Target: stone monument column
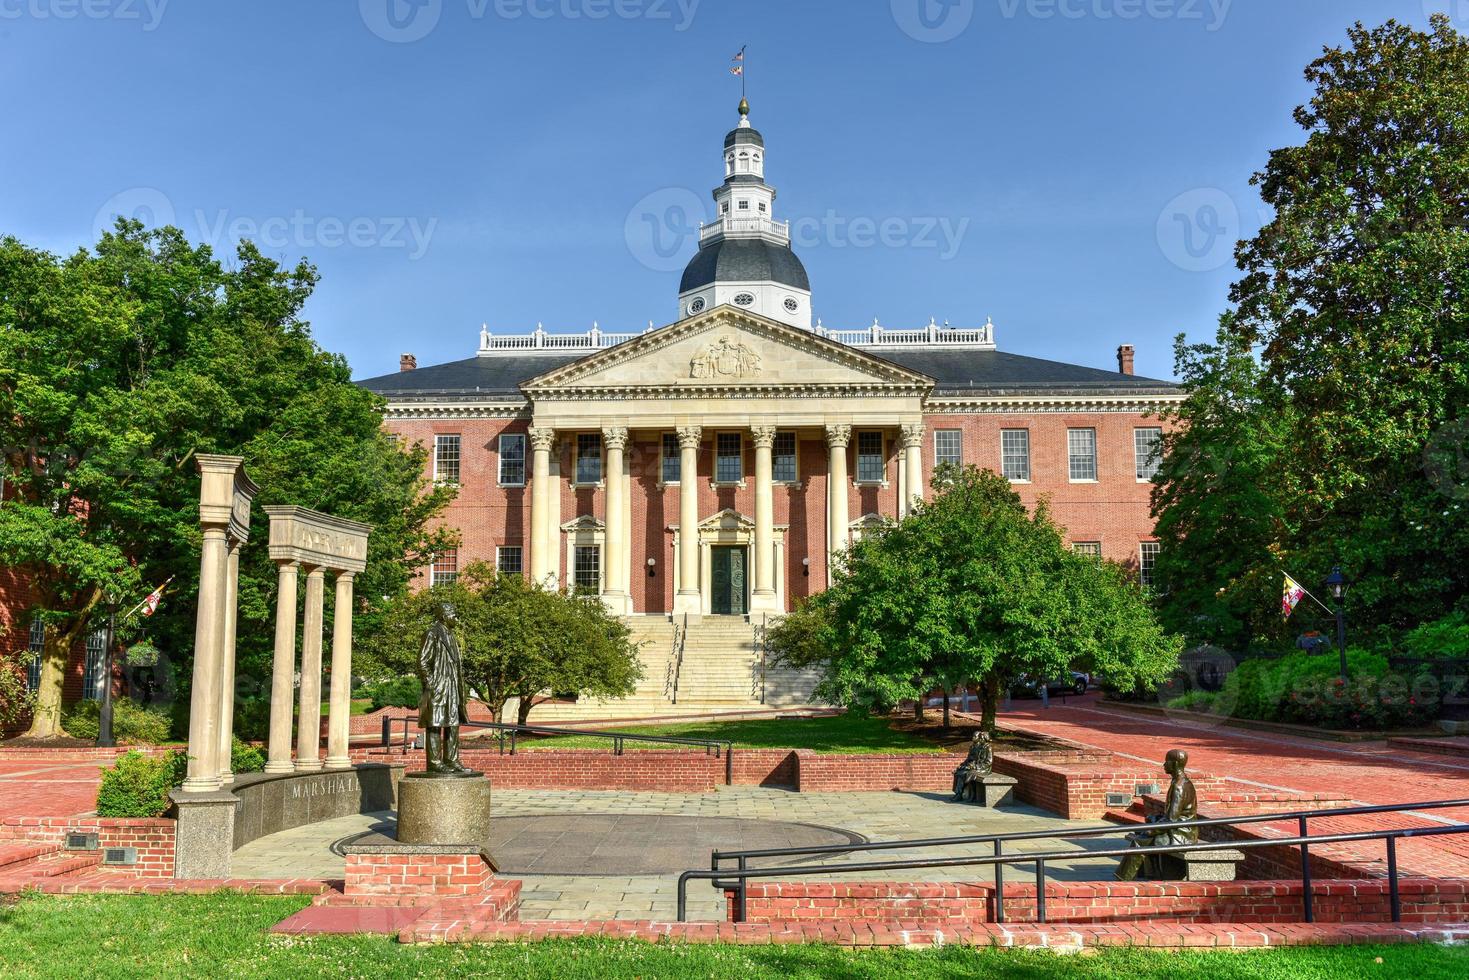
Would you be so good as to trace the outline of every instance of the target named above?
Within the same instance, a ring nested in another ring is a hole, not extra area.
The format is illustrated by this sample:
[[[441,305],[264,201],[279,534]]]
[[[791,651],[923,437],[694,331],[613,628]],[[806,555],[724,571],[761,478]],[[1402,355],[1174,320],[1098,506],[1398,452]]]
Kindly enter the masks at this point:
[[[221,653],[219,719],[218,770],[222,786],[233,783],[232,761],[233,739],[233,721],[237,688],[236,679],[236,655],[239,553],[244,542],[232,539],[229,544],[227,563],[227,577],[224,602]]]
[[[770,425],[758,425],[751,428],[752,440],[755,450],[755,479],[754,586],[751,602],[751,613],[779,613],[775,583],[775,560],[773,506],[773,447],[777,429]]]
[[[318,566],[310,568],[307,575],[303,633],[299,713],[297,728],[297,748],[296,771],[316,771],[321,769],[320,734],[322,658],[323,602],[324,569]]]
[[[271,708],[266,773],[288,773],[294,770],[292,758],[292,731],[295,664],[295,639],[297,619],[297,578],[298,564],[294,561],[280,561],[278,572],[278,589],[271,696]]]
[[[623,616],[628,612],[629,602],[628,586],[629,542],[624,474],[625,451],[628,440],[628,429],[624,427],[610,427],[603,430],[603,444],[606,452],[605,495],[605,517],[606,567],[604,600],[612,613]]]
[[[904,491],[908,499],[904,501],[901,512],[905,514],[912,511],[913,504],[924,500],[923,451],[925,426],[921,423],[903,425],[901,429],[901,441],[905,451],[904,465],[905,469],[905,484]]]
[[[336,575],[332,643],[331,680],[329,702],[327,757],[324,764],[326,769],[345,769],[351,766],[349,751],[353,600],[353,572],[340,572]]]
[[[829,585],[833,580],[833,565],[835,556],[847,546],[849,531],[849,488],[847,460],[847,452],[851,437],[851,426],[844,424],[826,425],[825,436],[829,452],[827,578]]]
[[[550,455],[555,439],[555,430],[543,427],[532,427],[529,431],[529,440],[532,446],[531,527],[531,580],[537,583],[545,583],[553,572],[555,557],[549,529],[551,501]]]
[[[696,621],[702,614],[698,518],[698,453],[702,438],[702,429],[696,425],[678,428],[677,435],[680,447],[679,534],[679,587],[674,606],[674,615],[688,615],[691,621]]]
[[[218,752],[220,724],[219,711],[222,667],[220,649],[224,626],[224,601],[227,590],[229,543],[225,525],[204,526],[202,544],[189,723],[189,756],[187,776],[181,788],[186,792],[211,792],[221,788]]]

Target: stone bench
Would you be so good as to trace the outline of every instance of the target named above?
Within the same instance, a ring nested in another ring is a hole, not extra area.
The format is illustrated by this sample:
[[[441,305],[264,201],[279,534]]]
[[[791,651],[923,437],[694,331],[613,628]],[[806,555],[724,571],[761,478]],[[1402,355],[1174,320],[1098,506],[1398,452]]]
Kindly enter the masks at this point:
[[[1159,872],[1148,876],[1156,880],[1167,880],[1196,882],[1209,881],[1236,881],[1238,864],[1246,858],[1244,852],[1237,849],[1208,849],[1204,850],[1188,850],[1150,855],[1150,870]]]
[[[978,780],[970,782],[965,789],[964,802],[990,808],[1011,804],[1014,800],[1014,789],[1018,781],[1015,777],[991,772]]]

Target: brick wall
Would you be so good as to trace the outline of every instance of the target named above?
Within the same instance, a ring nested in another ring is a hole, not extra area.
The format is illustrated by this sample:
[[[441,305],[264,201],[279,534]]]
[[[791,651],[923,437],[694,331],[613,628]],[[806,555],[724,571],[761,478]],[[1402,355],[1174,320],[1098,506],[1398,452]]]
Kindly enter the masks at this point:
[[[1290,923],[1302,921],[1302,889],[1298,880],[1213,883],[1167,882],[1118,883],[1108,882],[1051,883],[1045,888],[1048,923]],[[994,887],[981,883],[829,882],[779,882],[751,880],[745,899],[748,922],[860,919],[871,922],[901,921],[919,926],[994,923]],[[1391,919],[1387,883],[1361,880],[1317,883],[1312,896],[1317,923],[1379,922]],[[1469,913],[1469,879],[1405,879],[1400,885],[1404,923],[1459,922]],[[1036,922],[1035,885],[1014,884],[1005,886],[1006,922],[1013,923]]]
[[[139,877],[173,878],[176,831],[176,822],[170,819],[71,817],[9,817],[0,819],[0,840],[19,840],[49,843],[63,843],[69,833],[98,833],[99,848],[122,847],[137,848],[138,863],[130,869]]]
[[[1068,819],[1096,819],[1108,812],[1107,793],[1125,793],[1131,798],[1140,784],[1159,784],[1166,778],[1154,768],[1127,760],[1119,760],[1107,753],[1062,752],[996,753],[994,771],[1019,779],[1015,793],[1019,800],[1054,812]],[[1219,791],[1226,784],[1220,778],[1195,773],[1192,777],[1201,796]]]
[[[376,904],[410,903],[430,899],[480,896],[495,880],[489,863],[480,854],[414,854],[410,853],[366,854],[349,852],[346,856],[344,879],[344,895],[349,899],[370,899]]]
[[[802,792],[921,791],[949,791],[952,787],[953,771],[962,759],[951,753],[899,754],[825,755],[801,748],[795,752],[798,762],[798,785]]]

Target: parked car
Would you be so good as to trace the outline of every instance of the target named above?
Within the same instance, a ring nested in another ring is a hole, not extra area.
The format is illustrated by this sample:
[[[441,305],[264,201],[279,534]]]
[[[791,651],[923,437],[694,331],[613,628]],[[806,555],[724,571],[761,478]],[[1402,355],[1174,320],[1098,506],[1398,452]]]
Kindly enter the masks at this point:
[[[1058,694],[1065,693],[1079,695],[1087,693],[1090,679],[1088,675],[1082,672],[1070,671],[1064,675],[1047,681],[1045,687],[1050,694]],[[1011,695],[1022,697],[1040,697],[1040,686],[1036,678],[1029,675],[1022,675],[1011,684]]]

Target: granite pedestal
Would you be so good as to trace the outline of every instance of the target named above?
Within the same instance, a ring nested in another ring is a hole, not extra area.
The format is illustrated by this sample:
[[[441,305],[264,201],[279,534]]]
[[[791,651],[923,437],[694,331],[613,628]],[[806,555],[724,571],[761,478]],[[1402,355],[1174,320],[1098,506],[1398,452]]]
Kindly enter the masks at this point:
[[[462,777],[438,777],[410,774],[399,783],[397,838],[401,844],[424,845],[483,845],[489,840],[491,788],[489,780],[481,774]]]
[[[991,773],[969,783],[965,789],[964,801],[969,803],[990,808],[1013,803],[1014,789],[1018,782],[1015,777],[996,773]]]

